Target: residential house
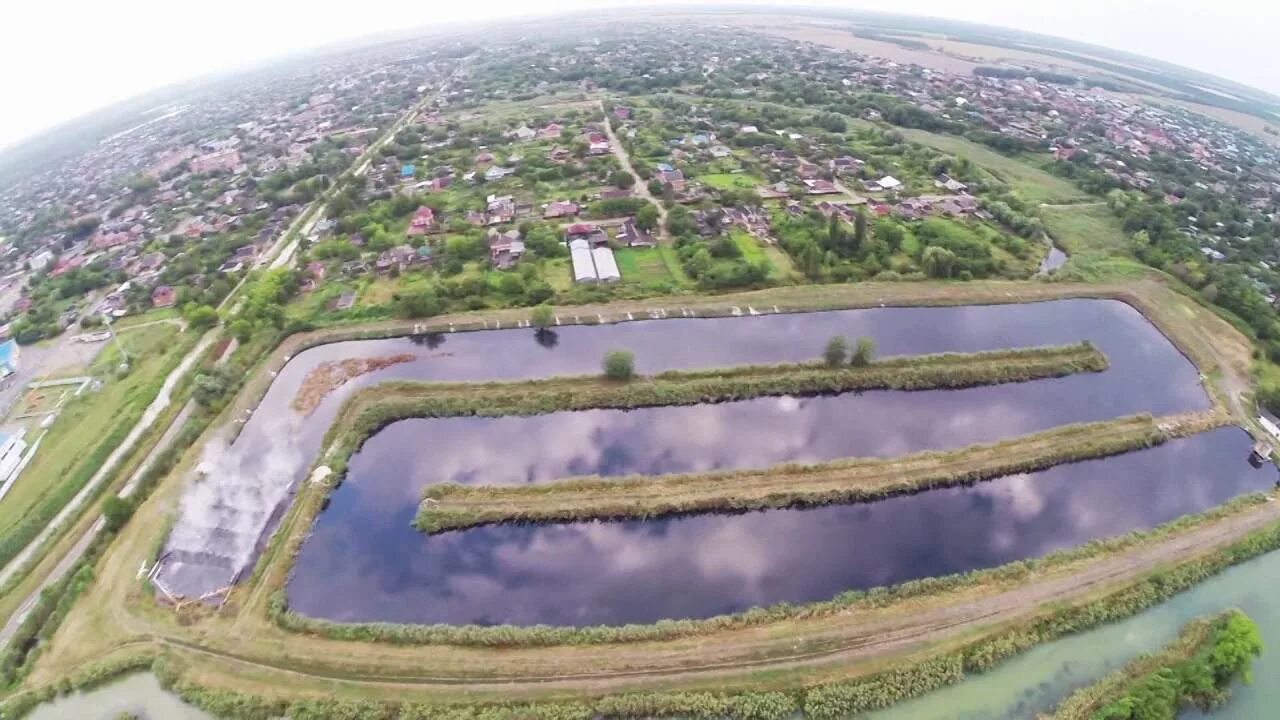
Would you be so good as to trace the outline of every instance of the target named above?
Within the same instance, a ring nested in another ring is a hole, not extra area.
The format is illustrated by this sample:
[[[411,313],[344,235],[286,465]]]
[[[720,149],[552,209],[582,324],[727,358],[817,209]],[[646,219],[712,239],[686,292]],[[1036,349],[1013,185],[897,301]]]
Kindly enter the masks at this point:
[[[634,218],[629,218],[624,221],[619,230],[618,239],[630,247],[653,247],[657,244],[652,235],[639,228]]]
[[[536,136],[540,139],[558,139],[563,131],[563,127],[557,123],[552,122],[538,131]]]
[[[414,236],[426,234],[434,231],[437,227],[437,220],[434,209],[427,207],[422,207],[415,212],[411,220],[407,233],[408,236]]]
[[[578,205],[570,201],[555,201],[547,205],[544,214],[544,218],[550,219],[575,216],[579,213],[580,209]]]
[[[380,254],[375,263],[375,270],[380,273],[388,272],[394,269],[402,271],[417,259],[416,250],[410,245],[401,245],[389,249]]]
[[[487,212],[486,224],[493,225],[514,221],[517,211],[516,204],[512,196],[503,196],[489,195],[487,199],[486,214]]]
[[[609,238],[605,230],[594,224],[590,223],[576,223],[566,227],[566,241],[571,244],[575,240],[584,240],[591,246],[595,246],[608,243]]]
[[[967,191],[967,185],[953,178],[946,174],[942,174],[935,178],[935,186],[956,193]]]
[[[491,182],[498,181],[515,172],[514,168],[507,168],[495,165],[488,168],[484,174],[485,180]]]
[[[155,287],[151,294],[151,300],[154,307],[159,308],[165,308],[174,306],[177,301],[177,295],[176,291],[173,287],[166,285],[162,285]]]
[[[835,174],[840,176],[859,173],[865,165],[864,161],[850,156],[843,156],[829,160],[829,169]]]
[[[517,263],[525,252],[525,247],[518,230],[513,229],[508,231],[500,233],[495,230],[490,231],[488,238],[491,262],[496,269],[503,270],[509,269]]]
[[[837,194],[840,192],[832,182],[820,178],[818,179],[805,179],[803,182],[807,189],[807,193],[811,195]]]

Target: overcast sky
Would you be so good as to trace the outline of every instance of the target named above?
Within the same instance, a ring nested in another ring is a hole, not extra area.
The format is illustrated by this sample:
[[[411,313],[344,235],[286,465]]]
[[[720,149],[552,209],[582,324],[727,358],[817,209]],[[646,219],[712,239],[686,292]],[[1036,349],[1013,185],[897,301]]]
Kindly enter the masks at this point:
[[[617,6],[635,9],[648,5],[693,3],[596,0],[487,0],[483,2],[444,2],[440,0],[370,0],[334,2],[319,0],[229,0],[190,2],[169,0],[8,0],[0,14],[0,147],[60,122],[159,86],[362,35],[459,21],[486,20]],[[837,7],[944,17],[1035,31],[1080,40],[1167,60],[1280,93],[1280,78],[1271,49],[1280,20],[1280,3],[1246,0],[1079,0],[1049,5],[1019,0],[824,0],[757,2],[750,0],[694,0],[703,5],[746,4]]]

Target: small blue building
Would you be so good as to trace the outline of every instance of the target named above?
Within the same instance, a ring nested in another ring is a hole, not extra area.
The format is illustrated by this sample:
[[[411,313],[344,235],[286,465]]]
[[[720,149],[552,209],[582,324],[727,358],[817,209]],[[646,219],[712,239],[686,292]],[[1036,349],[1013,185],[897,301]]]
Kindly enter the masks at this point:
[[[410,178],[415,176],[416,170],[415,166],[412,164],[406,164],[402,167],[401,174],[402,178]]]
[[[11,339],[0,345],[0,377],[5,377],[17,372],[18,367],[19,347],[15,341]]]

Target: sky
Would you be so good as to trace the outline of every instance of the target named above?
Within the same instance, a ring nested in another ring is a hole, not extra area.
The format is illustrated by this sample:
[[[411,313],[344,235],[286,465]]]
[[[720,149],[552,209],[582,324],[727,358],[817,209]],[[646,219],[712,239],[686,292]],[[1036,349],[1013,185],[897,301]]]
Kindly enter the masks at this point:
[[[1046,5],[1020,0],[807,0],[801,2],[745,0],[490,0],[475,3],[422,0],[362,0],[358,3],[321,0],[219,0],[215,2],[176,2],[172,0],[116,0],[104,3],[79,0],[7,0],[0,18],[0,148],[59,123],[154,88],[217,72],[252,66],[275,57],[364,35],[461,22],[498,20],[618,6],[633,10],[648,5],[743,5],[821,7],[889,12],[948,18],[1033,31],[1088,42],[1181,64],[1280,94],[1280,77],[1269,49],[1280,20],[1280,3],[1245,0],[1081,0]]]

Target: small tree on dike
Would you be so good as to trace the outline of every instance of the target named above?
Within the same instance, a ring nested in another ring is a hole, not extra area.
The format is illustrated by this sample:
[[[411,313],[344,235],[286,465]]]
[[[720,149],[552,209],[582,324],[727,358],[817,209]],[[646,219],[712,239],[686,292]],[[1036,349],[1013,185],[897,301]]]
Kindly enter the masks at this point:
[[[554,323],[554,312],[551,306],[544,304],[536,306],[532,311],[531,316],[531,323],[535,328],[542,329],[551,327]]]
[[[634,375],[634,354],[628,351],[615,350],[607,353],[604,358],[603,367],[605,376],[610,380],[623,381],[631,379]]]
[[[861,337],[857,340],[856,347],[850,361],[852,365],[859,366],[865,366],[870,364],[874,360],[875,346],[874,341],[868,337]]]
[[[828,341],[823,354],[824,363],[829,367],[838,367],[846,363],[849,357],[849,345],[847,339],[842,336],[834,336]]]

